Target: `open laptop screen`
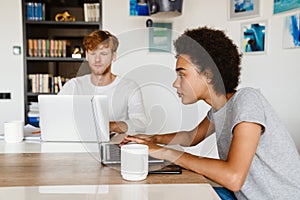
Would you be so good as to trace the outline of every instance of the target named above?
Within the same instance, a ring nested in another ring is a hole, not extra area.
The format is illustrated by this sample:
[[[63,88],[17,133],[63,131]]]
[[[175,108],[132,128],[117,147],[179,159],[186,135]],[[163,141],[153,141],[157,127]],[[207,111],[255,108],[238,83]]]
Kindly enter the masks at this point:
[[[41,141],[67,141],[96,142],[98,141],[96,131],[98,129],[99,140],[105,142],[109,142],[109,128],[108,105],[107,97],[103,95],[38,95],[40,119],[41,137]]]

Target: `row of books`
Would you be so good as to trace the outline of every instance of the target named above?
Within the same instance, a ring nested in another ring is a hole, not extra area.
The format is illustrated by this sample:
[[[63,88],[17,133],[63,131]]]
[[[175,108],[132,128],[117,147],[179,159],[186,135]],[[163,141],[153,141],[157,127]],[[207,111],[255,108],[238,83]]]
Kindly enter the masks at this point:
[[[60,89],[61,89],[63,85],[68,79],[60,76],[54,76],[51,74],[28,74],[28,92],[37,93],[58,93]]]
[[[100,3],[84,3],[84,18],[85,22],[96,22],[100,21]]]
[[[33,57],[66,57],[67,55],[67,46],[70,46],[70,42],[67,40],[63,40],[45,39],[28,39],[27,42],[27,48],[28,56]]]
[[[45,9],[45,5],[44,3],[34,2],[27,2],[26,5],[27,16],[26,16],[28,21],[29,20],[40,21],[45,20],[46,13]],[[84,14],[84,20],[87,22],[96,22],[100,21],[100,3],[85,3],[83,4]]]
[[[32,2],[27,2],[26,4],[27,16],[27,20],[33,20],[38,21],[45,20],[45,5],[44,3]]]

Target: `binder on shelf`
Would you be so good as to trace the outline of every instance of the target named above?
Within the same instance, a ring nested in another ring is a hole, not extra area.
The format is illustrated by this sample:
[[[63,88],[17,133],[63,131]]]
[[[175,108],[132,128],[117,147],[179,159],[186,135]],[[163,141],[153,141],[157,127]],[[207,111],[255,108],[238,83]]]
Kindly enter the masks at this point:
[[[26,5],[27,16],[27,20],[31,20],[38,21],[45,20],[45,5],[44,3],[36,2],[27,2]]]
[[[85,22],[96,22],[100,21],[100,3],[84,3],[84,18]]]
[[[27,2],[26,5],[27,16],[27,20],[34,20],[34,5],[33,4],[35,3],[31,2]]]
[[[42,19],[42,3],[36,3],[36,9],[35,7],[36,11],[36,20],[41,21]]]

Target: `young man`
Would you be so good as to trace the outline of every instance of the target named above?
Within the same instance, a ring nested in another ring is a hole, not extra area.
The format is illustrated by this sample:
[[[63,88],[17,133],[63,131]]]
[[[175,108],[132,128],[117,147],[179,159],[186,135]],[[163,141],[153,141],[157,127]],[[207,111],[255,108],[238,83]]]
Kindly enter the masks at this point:
[[[231,199],[300,199],[300,159],[294,143],[287,130],[279,119],[269,103],[258,90],[250,88],[244,88],[236,90],[239,82],[241,56],[238,52],[236,45],[221,31],[205,27],[197,29],[188,30],[174,42],[177,55],[176,71],[178,76],[173,84],[183,104],[191,104],[202,100],[211,106],[207,115],[197,127],[190,131],[185,131],[161,135],[147,135],[127,136],[120,145],[130,142],[135,142],[148,145],[150,155],[157,158],[169,160],[185,168],[199,173],[223,186],[234,193]],[[185,146],[192,146],[197,144],[214,131],[216,135],[220,159],[215,159],[199,157],[162,146],[157,144],[179,144]]]
[[[85,37],[83,43],[86,50],[86,59],[88,62],[91,72],[90,74],[74,78],[68,81],[63,87],[59,93],[61,95],[67,94],[84,95],[95,95],[99,94],[108,96],[109,104],[110,132],[133,134],[137,132],[144,132],[147,124],[147,120],[144,109],[142,94],[138,86],[134,81],[122,78],[111,73],[112,62],[116,60],[116,52],[119,44],[118,39],[107,31],[96,30]]]

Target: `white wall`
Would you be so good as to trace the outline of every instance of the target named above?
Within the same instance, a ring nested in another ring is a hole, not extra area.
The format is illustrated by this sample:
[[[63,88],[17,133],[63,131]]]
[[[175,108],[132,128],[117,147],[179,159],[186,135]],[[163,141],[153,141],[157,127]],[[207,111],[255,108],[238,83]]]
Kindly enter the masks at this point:
[[[300,72],[299,60],[300,49],[282,49],[283,18],[288,13],[276,15],[272,15],[273,4],[273,0],[267,0],[261,1],[261,16],[252,19],[229,21],[227,16],[227,1],[213,0],[184,0],[182,16],[170,19],[161,19],[151,18],[155,22],[173,22],[173,33],[174,39],[187,28],[193,28],[205,25],[212,27],[223,29],[234,41],[239,47],[241,40],[241,23],[251,21],[264,20],[268,20],[268,30],[267,53],[262,55],[245,55],[242,64],[242,68],[241,87],[250,86],[260,89],[271,103],[291,133],[300,152],[300,114],[300,90],[298,87],[300,84],[300,79],[297,77]],[[173,72],[175,61],[173,55],[161,53],[150,53],[144,48],[148,43],[148,33],[145,26],[145,22],[149,17],[133,17],[129,16],[129,1],[109,0],[103,0],[103,28],[108,30],[120,37],[121,42],[118,61],[114,65],[114,69],[115,73],[131,77],[135,79],[140,83],[146,85],[143,90],[146,91],[146,96],[155,102],[156,107],[152,111],[154,116],[155,125],[161,125],[159,131],[163,131],[174,130],[180,128],[188,129],[194,126],[206,113],[207,107],[203,105],[194,105],[182,107],[174,95],[174,90],[170,86],[175,76]],[[176,122],[174,127],[170,124],[164,125],[162,121],[169,118]],[[145,89],[150,85],[154,89],[150,91]],[[155,92],[158,84],[161,91]],[[152,77],[156,80],[153,82],[149,81]],[[169,97],[162,96],[167,93]],[[166,105],[174,108],[166,107]]]
[[[0,100],[0,134],[3,134],[3,122],[13,120],[24,120],[24,82],[23,75],[24,77],[23,68],[23,47],[21,55],[13,55],[13,46],[23,46],[22,41],[22,35],[21,0],[12,0],[8,1],[1,1],[0,24],[1,29],[0,46],[0,58],[1,62],[0,67],[0,92],[11,92],[11,100]]]

